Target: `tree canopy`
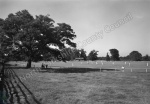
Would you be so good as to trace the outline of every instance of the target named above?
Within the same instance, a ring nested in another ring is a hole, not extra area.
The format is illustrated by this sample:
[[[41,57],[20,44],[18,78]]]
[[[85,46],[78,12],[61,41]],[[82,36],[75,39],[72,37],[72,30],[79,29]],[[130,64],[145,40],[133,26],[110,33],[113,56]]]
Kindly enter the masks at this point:
[[[27,61],[28,61],[27,66],[28,68],[31,67],[31,62],[36,59],[38,57],[43,56],[50,52],[57,56],[61,53],[57,51],[65,48],[65,44],[67,44],[72,47],[76,47],[76,45],[72,40],[76,37],[75,33],[71,27],[71,26],[65,23],[58,23],[57,26],[54,26],[55,21],[47,15],[40,15],[35,17],[35,19],[27,10],[18,11],[18,12],[14,14],[13,13],[9,14],[7,18],[4,20],[0,19],[0,24],[4,24],[1,27],[0,34],[2,35],[3,33],[6,39],[7,37],[7,43],[11,45],[12,45],[13,48],[15,52],[18,52],[25,56]],[[52,45],[58,48],[57,50],[51,48],[51,44]]]
[[[11,51],[11,46],[10,41],[5,32],[3,28],[4,22],[4,20],[2,19],[0,19],[0,62],[2,63],[6,63],[4,62],[8,61],[8,57],[10,56],[12,52]]]
[[[111,54],[111,60],[115,61],[119,61],[120,60],[119,55],[119,51],[116,49],[111,49],[109,50]]]
[[[88,59],[93,61],[98,59],[98,55],[97,57],[98,53],[97,55],[98,51],[94,50],[93,50],[89,53],[88,58]]]
[[[142,54],[137,51],[133,51],[129,54],[130,60],[135,61],[141,61],[142,59]]]

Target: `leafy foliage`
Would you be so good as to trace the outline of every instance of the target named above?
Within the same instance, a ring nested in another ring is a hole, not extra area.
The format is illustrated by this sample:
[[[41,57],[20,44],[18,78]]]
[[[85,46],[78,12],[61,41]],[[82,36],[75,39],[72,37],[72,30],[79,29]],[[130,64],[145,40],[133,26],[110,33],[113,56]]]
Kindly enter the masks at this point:
[[[120,60],[119,55],[119,51],[116,49],[111,49],[109,50],[111,54],[111,59],[114,61],[119,61]]]
[[[88,58],[88,59],[93,61],[98,59],[97,55],[99,54],[97,54],[98,52],[99,51],[93,50],[89,53]]]
[[[149,55],[145,55],[144,57],[143,55],[143,61],[150,61],[150,59]]]
[[[106,61],[110,61],[110,55],[109,57],[108,52],[106,56]]]
[[[22,10],[14,14],[10,13],[6,19],[5,19],[2,28],[3,26],[4,33],[7,39],[7,43],[12,44],[13,42],[13,50],[15,47],[15,53],[17,53],[23,55],[28,62],[27,65],[28,68],[31,67],[31,62],[40,60],[42,57],[46,57],[48,53],[54,53],[52,54],[56,56],[60,55],[60,52],[57,50],[50,48],[51,45],[53,45],[59,48],[59,50],[65,48],[65,44],[67,44],[72,47],[76,47],[76,44],[71,41],[76,37],[76,36],[71,26],[65,23],[58,23],[58,24],[55,28],[54,24],[54,20],[49,17],[49,15],[43,16],[45,15],[40,15],[35,18],[26,10]]]
[[[64,48],[61,52],[61,57],[59,57],[59,60],[62,59],[60,60],[64,59],[68,61],[75,59],[75,52],[77,51],[71,48]]]
[[[4,20],[2,19],[0,19],[0,62],[4,63],[8,61],[8,60],[11,55],[12,51],[11,52],[11,47],[10,40],[9,39],[5,33],[4,28],[3,30]]]
[[[132,51],[129,55],[130,59],[133,61],[141,61],[142,59],[142,54],[137,51]]]
[[[87,60],[86,51],[83,50],[85,49],[81,49],[81,53],[80,57],[84,59],[85,60]]]

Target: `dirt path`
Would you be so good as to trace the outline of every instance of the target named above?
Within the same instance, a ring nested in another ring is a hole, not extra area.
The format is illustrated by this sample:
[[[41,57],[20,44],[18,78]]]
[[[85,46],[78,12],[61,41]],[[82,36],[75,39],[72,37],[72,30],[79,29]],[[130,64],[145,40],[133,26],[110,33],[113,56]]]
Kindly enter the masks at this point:
[[[27,86],[23,83],[15,72],[12,68],[7,68],[6,70],[5,68],[5,73],[6,77],[4,82],[5,98],[4,100],[6,104],[41,104],[36,98],[34,95]]]

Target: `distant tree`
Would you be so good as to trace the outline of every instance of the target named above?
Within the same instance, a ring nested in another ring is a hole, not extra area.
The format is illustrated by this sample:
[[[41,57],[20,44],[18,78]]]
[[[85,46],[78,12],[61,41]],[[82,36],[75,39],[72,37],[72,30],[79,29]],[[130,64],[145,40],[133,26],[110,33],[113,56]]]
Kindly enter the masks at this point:
[[[141,61],[142,59],[142,54],[137,51],[133,51],[129,54],[130,60],[135,61]]]
[[[106,57],[106,61],[110,61],[110,57],[108,53],[107,53]]]
[[[114,61],[119,61],[120,60],[119,55],[119,51],[116,49],[111,49],[109,50],[111,54],[111,59]]]
[[[98,60],[106,60],[106,57],[98,57]]]
[[[144,57],[143,55],[143,61],[150,61],[150,59],[149,55],[145,55]]]
[[[74,49],[74,51],[73,51],[75,54],[75,58],[79,58],[81,56],[80,51],[79,49]]]
[[[98,59],[98,55],[97,57],[98,53],[97,55],[98,51],[94,50],[93,50],[89,53],[88,58],[88,59],[93,61]]]
[[[120,60],[123,61],[129,61],[130,59],[129,54],[128,56],[120,57]]]
[[[85,49],[81,49],[81,53],[80,57],[84,59],[85,60],[87,60],[86,51],[83,50]]]

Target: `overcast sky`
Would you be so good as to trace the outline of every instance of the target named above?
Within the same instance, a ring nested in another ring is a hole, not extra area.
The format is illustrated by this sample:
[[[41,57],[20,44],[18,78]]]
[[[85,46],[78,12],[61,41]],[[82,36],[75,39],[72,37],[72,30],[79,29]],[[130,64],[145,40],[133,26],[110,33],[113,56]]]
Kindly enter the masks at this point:
[[[50,17],[55,20],[56,23],[60,23],[64,22],[70,25],[73,29],[77,36],[77,38],[73,41],[76,42],[81,42],[87,39],[91,36],[95,34],[97,32],[103,31],[103,37],[102,39],[98,39],[89,44],[87,44],[84,48],[88,53],[93,49],[98,50],[99,52],[99,56],[106,56],[106,54],[111,48],[115,48],[119,50],[120,56],[124,56],[128,55],[131,51],[135,50],[139,51],[143,55],[149,54],[150,56],[150,0],[0,0],[0,18],[1,18],[5,19],[8,15],[10,13],[15,13],[20,10],[27,9],[31,14],[35,16],[35,15],[44,14],[42,15],[50,14]],[[108,33],[104,32],[104,28],[107,24],[109,26],[115,23],[119,20],[124,18],[129,12],[132,17],[132,20],[131,20],[126,23],[119,26],[121,27],[116,28],[112,31]]]

